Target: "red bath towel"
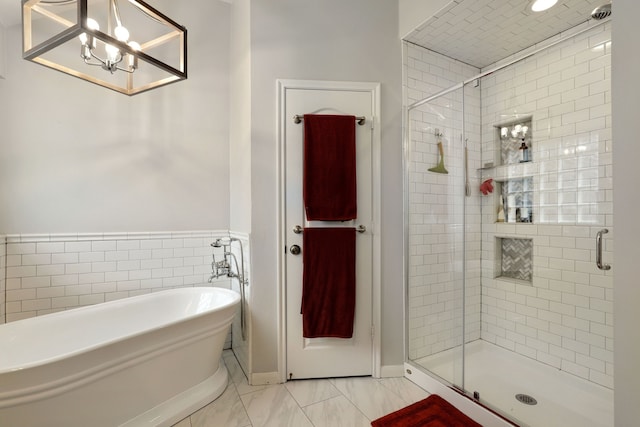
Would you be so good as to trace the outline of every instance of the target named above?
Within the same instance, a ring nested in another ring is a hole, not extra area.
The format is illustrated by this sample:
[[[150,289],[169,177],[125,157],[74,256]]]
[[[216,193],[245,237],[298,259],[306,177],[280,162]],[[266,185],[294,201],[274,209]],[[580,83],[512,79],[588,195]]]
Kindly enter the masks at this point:
[[[355,219],[357,215],[356,154],[355,121],[355,116],[327,115],[304,115],[304,159],[303,182],[303,196],[307,220],[341,221]]]
[[[305,228],[303,236],[303,285],[302,296],[303,336],[307,338],[327,337],[342,338],[351,338],[353,334],[353,328],[355,308],[356,275],[355,271],[356,253],[355,228]]]

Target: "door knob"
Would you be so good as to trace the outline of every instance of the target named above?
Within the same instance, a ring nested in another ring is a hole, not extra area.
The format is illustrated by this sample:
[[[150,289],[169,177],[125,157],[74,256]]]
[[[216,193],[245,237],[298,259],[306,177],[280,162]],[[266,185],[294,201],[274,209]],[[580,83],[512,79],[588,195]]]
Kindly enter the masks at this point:
[[[291,254],[295,255],[299,255],[301,253],[301,249],[299,245],[292,245],[289,250]]]

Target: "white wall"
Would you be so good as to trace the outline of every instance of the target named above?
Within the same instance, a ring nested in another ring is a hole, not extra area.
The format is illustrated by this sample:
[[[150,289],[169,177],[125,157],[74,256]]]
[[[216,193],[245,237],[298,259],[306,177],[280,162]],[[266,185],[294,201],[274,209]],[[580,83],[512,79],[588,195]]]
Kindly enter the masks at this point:
[[[250,231],[251,227],[251,75],[251,47],[250,0],[236,0],[232,3],[231,14],[231,46],[230,67],[231,71],[230,82],[231,91],[230,100],[230,169],[229,173],[230,185],[230,228],[234,230]]]
[[[7,233],[36,233],[229,229],[229,43],[230,5],[221,1],[193,0],[188,8],[173,2],[150,2],[188,28],[189,46],[189,76],[188,80],[130,98],[21,59],[21,25],[6,28],[7,64],[6,80],[0,80],[0,123],[2,146],[0,161],[0,230]]]
[[[340,0],[308,1],[278,0],[253,0],[251,4],[251,96],[252,262],[253,368],[254,372],[275,372],[277,368],[277,301],[276,252],[283,249],[277,247],[277,173],[275,167],[277,160],[276,121],[276,79],[336,80],[341,81],[373,81],[382,83],[382,222],[383,270],[382,274],[383,364],[401,365],[403,358],[402,329],[402,235],[401,46],[397,33],[397,2],[385,0],[355,0],[347,2]]]
[[[0,21],[0,79],[4,79],[6,72],[6,53],[5,28]]]
[[[637,78],[640,73],[640,58],[637,54],[640,31],[637,20],[640,15],[640,3],[634,0],[616,0],[612,17],[612,41],[613,45],[612,60],[613,137],[618,143],[613,154],[613,160],[615,165],[614,186],[615,195],[614,206],[615,213],[614,224],[618,231],[614,240],[616,261],[611,270],[615,273],[614,296],[615,347],[614,353],[615,363],[614,383],[615,425],[620,427],[636,425],[640,416],[640,406],[637,401],[640,372],[638,364],[640,357],[640,315],[638,309],[640,305],[640,286],[638,282],[638,242],[640,238],[640,226],[637,215],[640,205],[640,201],[637,196],[640,173],[638,158],[640,151],[638,144],[637,128],[640,115],[640,83]]]

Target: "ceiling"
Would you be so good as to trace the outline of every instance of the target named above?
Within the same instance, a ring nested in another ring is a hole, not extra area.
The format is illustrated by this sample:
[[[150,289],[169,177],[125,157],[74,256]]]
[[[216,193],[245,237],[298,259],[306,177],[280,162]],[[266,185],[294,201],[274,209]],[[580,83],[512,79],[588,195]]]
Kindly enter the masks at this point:
[[[590,18],[591,11],[610,0],[559,0],[555,6],[545,12],[535,13],[529,11],[530,0],[452,0],[449,4],[411,33],[405,40],[479,68],[484,67],[586,21]],[[0,23],[9,26],[20,24],[20,0],[0,0]]]
[[[21,0],[0,0],[0,23],[7,27],[20,24],[21,22]],[[147,0],[146,2],[154,7],[154,0]],[[220,0],[230,4],[232,0]]]
[[[595,8],[611,0],[559,0],[557,4],[547,11],[536,13],[530,11],[531,0],[452,0],[449,4],[411,33],[405,40],[479,68],[485,67],[570,28],[587,21]]]

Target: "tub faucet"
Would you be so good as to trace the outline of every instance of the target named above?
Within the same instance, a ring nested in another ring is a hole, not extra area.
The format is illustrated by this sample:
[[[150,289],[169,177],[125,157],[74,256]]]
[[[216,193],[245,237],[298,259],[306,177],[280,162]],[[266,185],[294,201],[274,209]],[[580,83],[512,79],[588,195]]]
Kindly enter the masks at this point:
[[[218,278],[222,276],[228,276],[230,273],[230,264],[226,260],[226,258],[220,261],[216,261],[214,254],[212,264],[212,273],[208,280],[209,283]]]
[[[212,273],[208,280],[209,283],[218,278],[222,276],[228,275],[230,270],[230,265],[228,261],[227,254],[229,251],[229,245],[224,244],[223,239],[219,238],[210,244],[214,248],[223,248],[223,259],[216,262],[215,253],[211,254],[213,259],[211,265],[212,269]]]
[[[242,269],[244,268],[243,261],[239,267],[235,254],[231,252],[230,248],[233,240],[240,240],[232,238],[227,241],[218,238],[210,245],[215,248],[223,247],[223,259],[219,261],[216,261],[215,252],[212,255],[213,260],[211,264],[212,268],[212,273],[209,278],[209,282],[220,277],[225,276],[232,278],[236,278],[240,281],[242,285],[246,285]],[[235,267],[235,272],[232,267],[231,263],[232,261]]]
[[[244,252],[242,241],[236,237],[218,238],[210,245],[214,248],[223,248],[223,256],[222,260],[216,261],[215,253],[212,254],[212,273],[208,280],[209,283],[223,275],[231,279],[236,278],[239,283],[239,290],[241,295],[240,312],[241,334],[243,340],[246,340],[246,313],[245,306],[246,302],[245,287],[249,285],[249,281],[245,275]],[[239,244],[240,264],[234,252],[232,253],[231,248],[234,241]]]

